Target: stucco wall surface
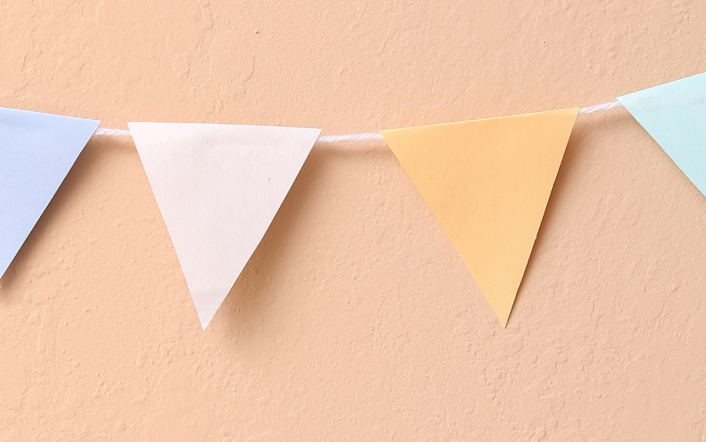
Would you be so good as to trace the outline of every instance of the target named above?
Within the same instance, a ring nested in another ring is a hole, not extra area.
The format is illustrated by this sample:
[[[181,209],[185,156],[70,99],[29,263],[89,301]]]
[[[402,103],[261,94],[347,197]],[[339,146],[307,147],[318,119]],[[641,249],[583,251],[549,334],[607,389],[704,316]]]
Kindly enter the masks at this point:
[[[504,330],[418,192],[383,141],[315,147],[265,238],[207,330],[202,331],[169,237],[132,140],[91,141],[0,284],[0,441],[158,440],[163,441],[370,441],[551,440],[574,441],[706,441],[706,200],[626,111],[621,109],[578,118],[508,327]],[[706,70],[706,3],[697,0],[529,1],[282,0],[204,1],[73,0],[31,1],[0,0],[0,106],[101,119],[106,127],[126,128],[127,120],[259,124],[321,127],[329,135],[506,115],[601,103],[620,95]]]

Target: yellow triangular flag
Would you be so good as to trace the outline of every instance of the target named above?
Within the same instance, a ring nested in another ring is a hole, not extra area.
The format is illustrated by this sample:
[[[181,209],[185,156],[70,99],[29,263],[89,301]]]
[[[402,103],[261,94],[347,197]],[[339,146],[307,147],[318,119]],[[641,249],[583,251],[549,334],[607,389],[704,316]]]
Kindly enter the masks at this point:
[[[472,121],[380,131],[382,135],[434,213],[502,324],[506,325],[542,220],[543,216],[578,110],[574,108],[554,111]]]

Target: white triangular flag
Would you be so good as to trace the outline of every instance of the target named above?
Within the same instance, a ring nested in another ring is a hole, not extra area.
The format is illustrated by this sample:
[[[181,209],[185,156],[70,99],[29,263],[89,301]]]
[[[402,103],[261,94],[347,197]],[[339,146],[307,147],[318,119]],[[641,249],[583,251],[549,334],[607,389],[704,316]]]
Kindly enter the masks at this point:
[[[174,246],[203,328],[208,325],[263,237],[304,163],[320,133],[321,129],[217,124],[140,122],[128,124],[140,157]]]

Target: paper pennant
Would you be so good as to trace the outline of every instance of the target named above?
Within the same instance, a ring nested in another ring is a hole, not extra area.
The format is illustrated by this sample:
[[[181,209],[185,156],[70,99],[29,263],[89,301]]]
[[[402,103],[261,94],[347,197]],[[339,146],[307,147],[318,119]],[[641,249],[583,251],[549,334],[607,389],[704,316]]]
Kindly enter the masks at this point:
[[[17,253],[53,197],[98,125],[98,121],[12,109],[0,108],[0,278],[4,274]]]
[[[574,108],[555,111],[473,121],[380,131],[384,138],[434,213],[502,324],[506,325],[534,243],[578,110]]]
[[[706,195],[706,73],[697,75],[626,95],[617,98],[667,153],[702,193]]]
[[[263,237],[298,174],[320,133],[320,129],[216,124],[164,123],[128,123],[133,138],[172,241],[198,314],[203,330],[208,325]]]

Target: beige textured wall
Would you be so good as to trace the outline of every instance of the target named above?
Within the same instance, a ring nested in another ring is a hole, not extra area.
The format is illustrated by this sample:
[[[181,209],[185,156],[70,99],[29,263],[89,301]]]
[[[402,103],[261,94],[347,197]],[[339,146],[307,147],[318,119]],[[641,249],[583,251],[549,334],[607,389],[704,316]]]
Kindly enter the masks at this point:
[[[397,440],[401,441],[516,440],[706,441],[706,269],[706,200],[624,109],[596,115],[579,116],[508,328],[503,329],[424,202],[383,142],[331,147],[316,146],[264,240],[209,328],[202,332],[174,251],[135,149],[130,140],[90,143],[0,284],[0,441],[158,440],[163,441]],[[103,119],[103,126],[126,128],[126,121],[171,121],[315,126],[330,134],[463,120],[601,103],[622,94],[706,70],[706,4],[700,0],[528,1],[358,1],[0,0],[0,106]]]

